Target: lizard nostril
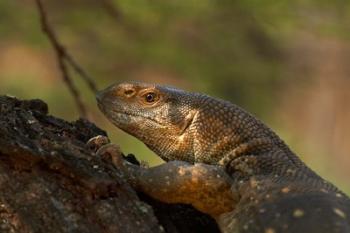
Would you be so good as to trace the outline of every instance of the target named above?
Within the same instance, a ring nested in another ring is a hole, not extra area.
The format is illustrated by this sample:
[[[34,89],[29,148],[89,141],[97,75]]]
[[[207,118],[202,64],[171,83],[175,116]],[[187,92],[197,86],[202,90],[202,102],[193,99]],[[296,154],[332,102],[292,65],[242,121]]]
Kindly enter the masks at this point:
[[[124,91],[124,94],[128,97],[130,97],[134,95],[135,91],[136,90],[130,89],[128,89]]]

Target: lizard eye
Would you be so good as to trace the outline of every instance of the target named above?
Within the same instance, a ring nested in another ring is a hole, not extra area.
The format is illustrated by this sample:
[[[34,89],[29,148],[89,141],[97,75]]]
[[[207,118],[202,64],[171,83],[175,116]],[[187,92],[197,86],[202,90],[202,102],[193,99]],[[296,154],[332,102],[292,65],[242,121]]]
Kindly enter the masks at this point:
[[[156,91],[151,90],[147,90],[145,91],[140,93],[140,99],[141,103],[146,105],[153,106],[161,99],[161,94]]]
[[[156,99],[156,94],[152,92],[150,92],[146,94],[145,97],[145,101],[149,103],[153,103]]]

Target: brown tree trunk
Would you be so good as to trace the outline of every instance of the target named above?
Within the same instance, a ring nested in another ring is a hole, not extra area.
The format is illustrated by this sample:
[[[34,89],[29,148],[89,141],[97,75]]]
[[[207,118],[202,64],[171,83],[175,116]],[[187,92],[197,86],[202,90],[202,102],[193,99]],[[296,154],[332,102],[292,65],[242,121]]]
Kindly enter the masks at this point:
[[[169,205],[155,201],[141,194],[137,194],[123,179],[121,172],[94,155],[85,144],[89,139],[97,135],[106,135],[106,133],[88,121],[80,120],[70,123],[60,119],[47,115],[48,108],[46,104],[40,100],[21,101],[15,98],[0,95],[0,232],[7,232],[127,232],[171,232],[175,233],[186,232],[218,232],[215,222],[207,216],[195,211],[192,207],[181,205]]]

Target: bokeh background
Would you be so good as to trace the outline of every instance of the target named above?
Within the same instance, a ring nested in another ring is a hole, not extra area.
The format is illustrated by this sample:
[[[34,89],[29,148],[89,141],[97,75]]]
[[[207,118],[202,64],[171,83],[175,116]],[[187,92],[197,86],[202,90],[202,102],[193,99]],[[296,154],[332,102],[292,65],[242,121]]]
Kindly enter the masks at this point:
[[[43,0],[50,23],[67,49],[94,79],[100,88],[121,80],[137,80],[167,84],[194,91],[203,92],[232,101],[256,115],[274,129],[309,166],[350,194],[350,2],[346,0],[234,0],[168,0]],[[23,98],[41,98],[49,104],[51,114],[72,121],[80,116],[70,93],[62,81],[53,50],[46,36],[42,33],[34,0],[0,0],[0,94],[8,94]],[[77,75],[71,72],[88,108],[90,116],[97,125],[107,130],[113,141],[120,144],[125,153],[135,153],[139,159],[149,161],[152,166],[162,162],[141,143],[115,128],[98,112],[93,95]]]

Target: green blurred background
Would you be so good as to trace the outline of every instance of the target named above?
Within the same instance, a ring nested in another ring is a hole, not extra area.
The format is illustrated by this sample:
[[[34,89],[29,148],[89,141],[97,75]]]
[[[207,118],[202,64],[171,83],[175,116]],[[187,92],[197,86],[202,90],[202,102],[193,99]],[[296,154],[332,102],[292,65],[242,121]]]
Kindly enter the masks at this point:
[[[136,80],[173,85],[188,90],[206,93],[229,100],[243,107],[260,118],[273,128],[309,166],[350,194],[350,89],[350,2],[346,0],[238,0],[232,1],[194,0],[44,0],[50,23],[67,49],[90,75],[94,77],[99,89],[120,80]],[[33,0],[0,0],[0,94],[8,94],[23,98],[41,98],[49,104],[51,114],[72,121],[79,117],[75,104],[61,78],[52,48],[46,37],[41,31],[36,7]],[[107,130],[113,141],[120,144],[125,153],[135,153],[139,159],[148,161],[153,165],[162,162],[141,143],[112,126],[97,109],[93,95],[79,77],[71,72],[89,110],[90,117],[99,126]]]

